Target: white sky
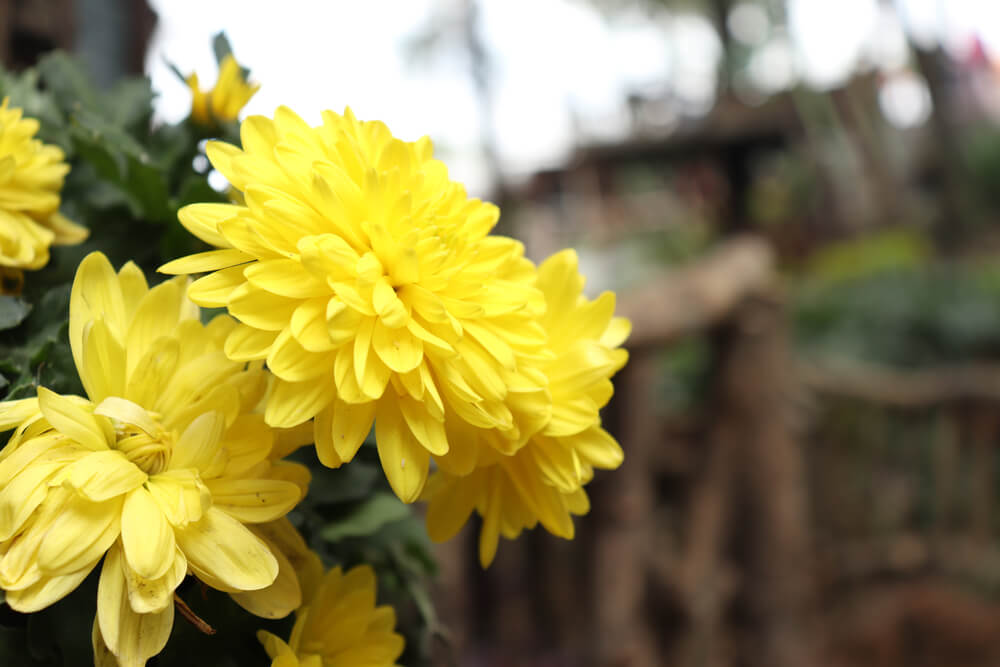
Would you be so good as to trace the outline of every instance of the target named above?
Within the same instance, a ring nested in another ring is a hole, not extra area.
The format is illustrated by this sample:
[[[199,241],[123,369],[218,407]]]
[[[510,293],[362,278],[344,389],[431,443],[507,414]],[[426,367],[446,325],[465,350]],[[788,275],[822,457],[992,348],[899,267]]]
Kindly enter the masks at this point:
[[[162,63],[166,57],[183,72],[197,71],[206,88],[217,73],[210,38],[225,29],[237,56],[262,85],[246,112],[271,114],[278,105],[287,104],[310,122],[318,122],[320,110],[350,105],[359,117],[385,120],[395,135],[411,140],[429,133],[456,179],[466,182],[473,192],[482,191],[486,177],[478,154],[479,112],[460,50],[446,47],[433,60],[415,62],[406,42],[435,16],[442,16],[462,0],[311,0],[151,0],[160,17],[147,62],[163,119],[178,120],[190,110],[187,90]],[[626,93],[670,86],[693,113],[711,104],[712,74],[720,50],[716,37],[704,20],[691,16],[661,16],[654,22],[637,13],[618,16],[610,23],[582,0],[480,0],[485,41],[495,61],[493,125],[505,170],[515,175],[561,161],[571,150],[577,129],[611,140],[627,132]],[[878,0],[788,0],[790,36],[773,35],[756,68],[778,85],[800,75],[819,87],[837,85],[865,58],[890,62],[901,47],[899,25],[878,10]],[[896,0],[904,25],[924,41],[939,40],[956,53],[963,51],[977,32],[993,56],[1000,57],[1000,0]]]

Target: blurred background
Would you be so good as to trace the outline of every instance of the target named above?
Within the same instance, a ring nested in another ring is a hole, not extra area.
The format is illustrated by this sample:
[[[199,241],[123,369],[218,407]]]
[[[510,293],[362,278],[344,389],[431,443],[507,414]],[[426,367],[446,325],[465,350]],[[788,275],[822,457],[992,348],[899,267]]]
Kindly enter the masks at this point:
[[[156,87],[159,118],[178,121],[190,111],[190,95],[166,63],[213,81],[212,34],[225,29],[236,55],[263,86],[246,111],[269,114],[284,103],[315,123],[322,109],[351,105],[359,117],[383,119],[403,139],[429,134],[455,178],[503,207],[501,232],[521,238],[536,261],[564,246],[578,247],[590,294],[617,290],[620,312],[634,319],[630,363],[616,380],[616,395],[604,419],[626,448],[625,466],[592,482],[592,513],[578,521],[575,541],[561,541],[539,530],[503,545],[486,573],[476,564],[474,525],[439,550],[435,600],[442,623],[435,664],[480,666],[885,667],[1000,665],[1000,457],[1000,3],[992,0],[371,0],[367,2],[127,0],[0,0],[0,58],[13,68],[29,66],[53,47],[78,53],[105,86],[126,74],[147,73]]]

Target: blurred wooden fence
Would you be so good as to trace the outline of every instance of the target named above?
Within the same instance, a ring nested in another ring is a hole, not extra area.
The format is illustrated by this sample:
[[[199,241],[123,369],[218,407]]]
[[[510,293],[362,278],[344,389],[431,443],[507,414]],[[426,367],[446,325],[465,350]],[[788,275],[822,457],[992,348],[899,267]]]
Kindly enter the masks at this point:
[[[1000,583],[1000,553],[992,544],[1000,367],[981,365],[907,373],[862,367],[816,367],[797,362],[791,351],[787,320],[770,247],[759,238],[737,236],[694,264],[647,283],[636,293],[621,295],[619,311],[634,321],[630,362],[616,380],[616,394],[605,420],[622,442],[627,458],[620,470],[599,475],[590,487],[593,512],[578,521],[578,539],[569,543],[536,531],[501,545],[495,565],[484,573],[475,563],[474,531],[468,529],[439,551],[442,568],[436,597],[451,640],[439,653],[439,663],[464,665],[750,667],[1000,665],[1000,607],[956,584],[976,577]],[[962,485],[958,469],[970,469],[971,519],[956,528],[945,517],[920,534],[900,529],[877,539],[829,539],[841,506],[816,495],[839,478],[822,434],[815,432],[823,404],[834,401],[871,405],[877,410],[940,414],[941,428],[933,446],[935,502],[949,504]],[[686,424],[666,424],[657,406],[660,351],[680,337],[706,333],[712,342],[712,387],[700,417]]]

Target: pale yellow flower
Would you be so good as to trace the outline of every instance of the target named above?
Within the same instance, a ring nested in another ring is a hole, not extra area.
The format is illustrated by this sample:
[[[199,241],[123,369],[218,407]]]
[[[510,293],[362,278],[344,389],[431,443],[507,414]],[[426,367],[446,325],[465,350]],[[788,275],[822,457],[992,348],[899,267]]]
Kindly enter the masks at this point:
[[[73,590],[104,557],[97,600],[97,624],[102,641],[123,667],[142,664],[163,648],[173,624],[173,592],[189,572],[213,588],[232,593],[239,604],[265,617],[284,616],[300,605],[301,596],[293,565],[269,546],[275,542],[267,525],[283,517],[302,498],[309,474],[301,465],[271,460],[276,435],[254,411],[267,386],[263,368],[227,359],[221,346],[236,322],[220,315],[207,325],[200,323],[198,307],[185,298],[185,281],[175,278],[149,290],[142,272],[130,262],[116,274],[103,254],[93,253],[80,263],[71,294],[69,336],[75,363],[89,398],[62,396],[40,387],[36,398],[0,403],[0,430],[17,428],[0,455],[0,583],[10,607],[26,613],[44,608]]]
[[[71,222],[59,213],[60,195],[64,179],[69,170],[61,149],[56,146],[43,143],[35,137],[39,129],[38,120],[23,117],[21,109],[9,106],[9,100],[4,99],[0,107],[0,266],[8,271],[33,270],[42,268],[49,262],[49,250],[52,245],[66,245],[81,243],[88,235],[87,229]]]

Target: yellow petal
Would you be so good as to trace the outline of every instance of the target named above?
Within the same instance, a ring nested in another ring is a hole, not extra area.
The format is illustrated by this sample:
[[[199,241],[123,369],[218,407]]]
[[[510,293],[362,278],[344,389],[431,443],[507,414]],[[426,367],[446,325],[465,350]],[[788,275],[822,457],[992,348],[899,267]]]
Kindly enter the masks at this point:
[[[270,457],[274,460],[284,458],[304,446],[313,443],[313,425],[308,423],[303,423],[296,427],[284,429],[276,429],[273,431],[274,437],[274,443]]]
[[[8,540],[17,533],[39,505],[49,497],[49,488],[51,481],[68,460],[81,455],[79,448],[58,447],[51,448],[33,461],[0,487],[0,540]]]
[[[129,493],[122,508],[121,527],[122,544],[126,560],[131,569],[139,576],[145,579],[157,579],[163,576],[173,563],[175,542],[173,528],[166,519],[159,505],[145,488],[140,487]]]
[[[373,306],[381,322],[387,327],[396,328],[402,327],[410,317],[404,304],[398,297],[392,288],[384,278],[375,283],[373,291]]]
[[[92,631],[91,636],[94,659],[94,667],[119,667],[118,660],[108,648],[101,634],[98,620],[96,614],[92,626]]]
[[[303,348],[312,352],[325,352],[333,349],[334,344],[328,332],[326,314],[329,300],[328,296],[304,301],[294,311],[290,324],[291,333]]]
[[[301,255],[303,266],[315,276],[324,278],[329,277],[339,280],[348,278],[352,275],[347,268],[355,266],[359,258],[358,253],[342,237],[332,234],[323,234],[314,236],[307,236],[298,241],[297,247]]]
[[[366,318],[361,321],[361,326],[358,331],[353,350],[353,355],[355,378],[362,394],[370,399],[377,399],[382,396],[391,375],[389,367],[385,365],[377,355],[371,353],[371,343],[376,321],[372,318]]]
[[[160,652],[168,640],[173,623],[174,605],[168,605],[160,612],[141,614],[134,612],[129,602],[122,566],[121,550],[117,547],[110,550],[103,565],[98,588],[98,623],[102,637],[108,649],[117,656],[120,667],[142,667],[148,659]]]
[[[194,419],[177,439],[172,452],[171,467],[175,469],[192,468],[198,470],[203,470],[211,464],[216,455],[226,424],[225,416],[221,412],[212,411],[203,414]]]
[[[410,431],[392,398],[387,397],[377,402],[375,426],[377,448],[382,467],[393,490],[402,501],[408,503],[414,502],[419,496],[426,481],[429,467],[429,453],[416,439]]]
[[[334,365],[335,353],[331,352],[316,353],[308,351],[293,337],[290,329],[284,329],[278,336],[274,342],[267,357],[268,368],[278,377],[289,382],[302,382],[312,379],[330,371]]]
[[[349,404],[336,399],[332,405],[332,419],[330,423],[330,442],[338,459],[345,462],[351,461],[371,430],[375,414],[376,405],[374,401],[365,403]],[[317,441],[317,452],[324,464],[325,444],[322,451]],[[321,424],[317,423],[317,432]]]
[[[29,418],[34,416],[39,412],[38,399],[34,397],[19,400],[0,402],[0,432],[6,431],[19,425]]]
[[[227,357],[236,361],[247,361],[265,359],[270,351],[272,345],[280,332],[260,330],[241,323],[229,333],[226,339],[224,349]]]
[[[313,440],[317,456],[322,464],[329,468],[339,468],[344,462],[335,449],[332,433],[333,415],[336,402],[335,402],[318,413],[313,422]]]
[[[238,477],[242,476],[259,463],[267,459],[272,450],[275,437],[275,433],[265,424],[263,415],[255,414],[242,414],[225,432],[220,446],[228,453],[226,467],[222,477]]]
[[[268,479],[217,479],[206,481],[206,485],[212,494],[213,506],[242,522],[249,523],[260,523],[281,518],[301,500],[301,492],[298,486],[290,482]]]
[[[183,306],[187,301],[181,284],[174,280],[170,280],[155,287],[144,295],[137,306],[125,340],[128,363],[127,371],[130,377],[135,367],[143,358],[154,341],[162,337],[176,335],[178,322],[181,318]]]
[[[208,272],[226,268],[253,261],[254,257],[243,251],[233,248],[222,249],[199,253],[176,259],[158,268],[159,272],[169,274],[187,274]]]
[[[275,331],[285,328],[289,323],[294,310],[299,305],[299,300],[276,295],[256,287],[244,283],[230,293],[227,305],[231,314],[242,322],[259,329]]]
[[[325,314],[326,318],[327,334],[333,344],[339,346],[353,339],[363,316],[356,310],[350,307],[337,297],[333,297],[328,300]]]
[[[551,417],[544,430],[545,434],[553,437],[562,436],[572,436],[600,423],[600,416],[597,406],[586,396],[580,396],[572,399],[560,397],[553,402]]]
[[[332,373],[313,381],[297,383],[286,382],[279,379],[274,382],[274,389],[268,399],[265,416],[267,423],[272,426],[289,428],[296,426],[312,418],[331,402],[336,395],[336,385]]]
[[[463,323],[464,330],[474,337],[492,357],[505,368],[514,369],[516,364],[513,350],[502,338],[498,333],[476,322],[469,321]]]
[[[614,469],[620,466],[624,459],[624,454],[620,446],[614,438],[599,426],[594,426],[572,437],[572,445],[588,464],[605,469]]]
[[[182,207],[178,212],[178,219],[184,227],[193,234],[210,245],[222,248],[230,248],[231,244],[222,236],[218,230],[219,223],[235,216],[239,211],[239,207],[230,204],[210,203],[199,203]]]
[[[288,657],[295,658],[294,653],[285,641],[264,630],[257,631],[258,640],[262,645],[270,658],[275,659],[282,657]],[[271,667],[275,667],[276,663],[272,663]],[[291,663],[297,665],[297,660],[296,663]]]
[[[118,278],[106,257],[101,252],[92,252],[78,266],[71,291],[70,306],[69,337],[74,360],[78,370],[83,370],[83,331],[87,323],[100,319],[104,320],[113,336],[120,340],[126,329],[127,324],[123,298]]]
[[[423,403],[412,399],[407,396],[398,398],[398,403],[407,427],[423,447],[436,456],[444,456],[449,450],[448,440],[442,420],[435,419],[426,409]]]
[[[159,429],[154,419],[149,412],[135,402],[120,397],[112,396],[103,400],[94,408],[94,414],[111,418],[123,423],[134,425],[152,437],[158,437]]]
[[[378,355],[388,368],[398,373],[405,373],[417,367],[423,359],[423,345],[421,339],[415,337],[406,327],[396,328],[388,328],[381,319],[375,321],[372,337],[372,346]]]
[[[162,338],[152,344],[143,357],[136,365],[129,378],[126,394],[134,402],[139,405],[154,405],[162,390],[170,381],[174,375],[180,355],[180,348],[178,340],[174,338]]]
[[[211,495],[195,470],[169,470],[151,477],[146,487],[172,525],[180,527],[199,520],[211,503]]]
[[[502,497],[501,485],[502,481],[496,474],[489,477],[490,484],[488,488],[486,505],[483,511],[483,521],[481,526],[478,553],[481,566],[485,569],[491,564],[495,557],[499,539],[499,526]]]
[[[142,270],[133,262],[129,261],[121,267],[118,273],[118,278],[122,293],[125,313],[127,318],[131,318],[139,301],[148,291],[148,284]]]
[[[474,509],[478,498],[474,490],[466,487],[465,480],[438,472],[428,483],[428,487],[434,487],[435,491],[428,500],[426,516],[426,525],[428,536],[435,542],[444,542],[452,538],[465,525]]]
[[[305,496],[308,492],[312,477],[308,467],[303,465],[289,461],[275,461],[266,473],[267,478],[273,480],[277,480],[291,483],[298,487],[300,492],[300,498]]]
[[[38,552],[38,564],[42,571],[65,574],[93,565],[117,538],[120,532],[120,519],[122,499],[118,497],[102,502],[92,502],[81,496],[73,496],[64,504],[61,514],[53,523]]]
[[[128,565],[127,559],[123,559],[121,565],[126,584],[126,588],[130,606],[134,612],[141,614],[158,612],[173,604],[173,593],[183,580],[187,573],[187,562],[182,552],[174,546],[171,557],[165,559],[171,564],[166,572],[158,578],[152,580],[141,577]]]
[[[224,307],[235,290],[245,283],[244,273],[245,265],[239,265],[222,269],[193,281],[188,288],[188,297],[197,304],[206,307]]]
[[[317,279],[298,261],[290,259],[273,259],[254,263],[245,270],[244,275],[250,283],[273,294],[298,299],[325,296],[329,297],[331,290],[324,282]]]
[[[97,564],[97,559],[78,571],[63,575],[49,576],[42,577],[39,581],[25,588],[17,590],[7,590],[5,597],[6,603],[14,610],[23,613],[32,613],[43,609],[56,602],[77,588]]]
[[[121,345],[113,336],[103,320],[97,320],[87,323],[83,330],[83,350],[82,363],[78,369],[81,381],[88,395],[93,401],[98,402],[111,395],[119,395],[125,392],[125,351]]]
[[[627,319],[623,317],[614,317],[610,322],[607,328],[600,337],[600,343],[608,347],[617,347],[623,344],[631,332],[631,322]]]
[[[97,502],[104,501],[130,492],[143,484],[148,476],[120,452],[113,450],[106,450],[87,454],[67,466],[60,477],[63,484],[76,490],[90,500]]]
[[[96,451],[104,450],[108,448],[104,430],[99,423],[97,419],[104,419],[95,416],[75,402],[66,397],[61,396],[43,387],[39,387],[38,391],[39,407],[46,420],[58,431],[87,448]]]
[[[177,530],[177,542],[187,558],[189,565],[197,574],[204,572],[236,590],[256,590],[271,585],[278,574],[278,562],[266,545],[239,522],[219,509],[212,507],[207,510],[201,520]]]
[[[22,471],[25,467],[47,451],[59,445],[67,445],[66,439],[56,432],[50,430],[45,433],[20,441],[16,440],[21,429],[11,439],[10,443],[0,453],[0,489],[11,481],[12,477]]]
[[[232,598],[242,607],[253,614],[263,618],[274,619],[283,618],[300,607],[302,600],[302,593],[295,569],[285,554],[259,532],[257,535],[266,542],[277,560],[279,567],[278,575],[272,584],[262,589],[232,594]]]

